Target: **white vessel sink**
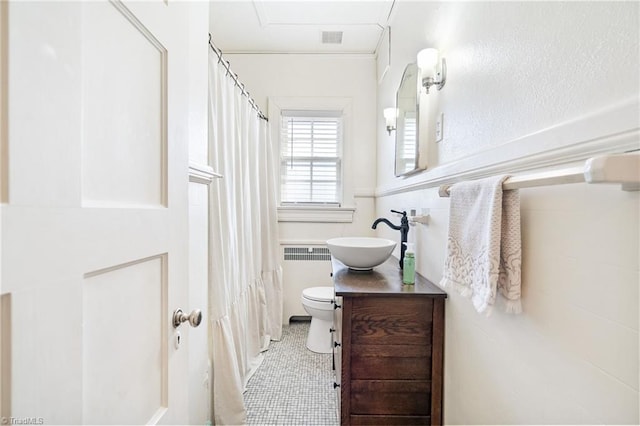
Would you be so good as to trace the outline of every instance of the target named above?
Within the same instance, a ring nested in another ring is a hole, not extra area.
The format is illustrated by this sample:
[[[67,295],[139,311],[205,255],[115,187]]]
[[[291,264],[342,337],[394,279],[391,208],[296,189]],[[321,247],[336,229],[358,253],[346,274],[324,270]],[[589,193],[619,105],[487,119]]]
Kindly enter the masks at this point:
[[[326,243],[332,256],[351,269],[358,270],[370,270],[374,267],[384,263],[392,253],[396,245],[395,241],[382,238],[362,237],[342,237],[328,240]]]

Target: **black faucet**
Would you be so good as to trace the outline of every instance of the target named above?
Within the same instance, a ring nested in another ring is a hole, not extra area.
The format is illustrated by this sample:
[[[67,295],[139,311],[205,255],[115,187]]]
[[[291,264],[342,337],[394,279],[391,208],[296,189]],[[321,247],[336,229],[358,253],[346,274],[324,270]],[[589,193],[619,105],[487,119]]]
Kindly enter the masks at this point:
[[[401,253],[399,263],[401,269],[403,269],[403,262],[405,254],[406,248],[407,239],[409,230],[409,223],[407,218],[406,211],[399,211],[391,210],[392,213],[402,214],[401,222],[400,226],[395,225],[391,223],[388,219],[384,218],[379,218],[375,220],[372,226],[372,229],[376,229],[377,225],[381,222],[385,223],[391,228],[395,230],[400,230],[401,234]]]

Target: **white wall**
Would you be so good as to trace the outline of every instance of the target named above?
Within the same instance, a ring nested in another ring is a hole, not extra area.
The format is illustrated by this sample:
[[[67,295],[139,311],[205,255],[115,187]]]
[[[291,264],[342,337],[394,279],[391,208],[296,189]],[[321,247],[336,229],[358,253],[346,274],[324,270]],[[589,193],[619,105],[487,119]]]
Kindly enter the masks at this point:
[[[445,252],[449,201],[437,196],[436,180],[447,180],[446,170],[456,170],[455,180],[481,176],[483,167],[504,159],[501,170],[525,170],[527,161],[537,168],[543,164],[538,157],[576,159],[593,151],[638,146],[639,3],[513,2],[446,3],[398,2],[392,21],[391,69],[378,89],[377,119],[378,151],[376,215],[385,215],[390,208],[430,208],[430,224],[413,227],[408,238],[416,243],[417,271],[437,283],[441,278]],[[639,423],[639,247],[640,194],[623,192],[614,186],[575,184],[522,190],[523,315],[511,317],[496,311],[489,319],[475,313],[469,301],[450,291],[446,309],[445,380],[445,422],[455,424],[532,424]],[[436,145],[429,134],[431,169],[407,180],[393,177],[393,143],[383,127],[382,108],[392,105],[404,66],[415,59],[415,54],[424,47],[438,47],[449,62],[448,83],[431,101],[430,117],[444,111],[444,141]],[[377,234],[394,238],[395,234],[384,227]]]
[[[405,64],[415,61],[417,52],[426,47],[437,47],[447,59],[448,81],[441,93],[436,91],[438,111],[444,113],[444,143],[438,144],[431,159],[431,165],[443,164],[502,144],[570,119],[577,118],[638,94],[638,4],[606,2],[481,2],[463,3],[399,2],[392,21],[392,42],[391,67],[378,91],[378,185],[386,185],[394,180],[392,173],[387,173],[393,154],[392,138],[385,133],[381,108],[395,104],[395,95]]]
[[[356,207],[352,223],[290,222],[280,222],[280,241],[291,247],[296,242],[304,246],[323,246],[327,239],[340,236],[363,236],[372,235],[371,225],[374,219],[374,193],[376,174],[376,131],[372,124],[376,121],[376,90],[375,59],[369,55],[288,55],[266,54],[256,55],[230,54],[224,56],[230,61],[232,69],[263,111],[267,113],[269,109],[269,98],[332,99],[348,99],[350,103],[351,119],[349,125],[350,131],[345,135],[344,182],[344,205]],[[290,315],[307,315],[299,301],[303,288],[320,285],[332,286],[330,262],[315,261],[299,262],[283,261],[284,295],[284,321],[288,322]],[[279,117],[270,117],[270,125],[278,125]]]

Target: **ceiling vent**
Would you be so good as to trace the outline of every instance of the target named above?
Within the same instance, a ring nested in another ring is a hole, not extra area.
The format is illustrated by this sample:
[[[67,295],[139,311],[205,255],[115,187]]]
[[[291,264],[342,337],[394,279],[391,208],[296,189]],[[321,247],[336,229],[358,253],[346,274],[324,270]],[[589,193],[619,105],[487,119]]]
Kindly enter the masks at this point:
[[[322,34],[322,43],[325,44],[342,44],[342,40],[343,32],[341,31],[323,31]]]

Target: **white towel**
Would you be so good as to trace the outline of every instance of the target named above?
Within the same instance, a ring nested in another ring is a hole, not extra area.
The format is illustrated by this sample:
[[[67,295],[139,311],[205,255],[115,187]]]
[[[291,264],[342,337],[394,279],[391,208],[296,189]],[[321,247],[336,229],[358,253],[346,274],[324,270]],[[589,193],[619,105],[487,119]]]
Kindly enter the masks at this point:
[[[521,285],[521,247],[519,194],[517,190],[502,191],[502,183],[509,176],[500,176],[480,180],[459,183],[450,187],[450,216],[447,252],[441,286],[456,288],[464,297],[470,297],[477,312],[489,315],[496,300],[497,289],[506,300],[506,313],[521,313],[520,291]]]

